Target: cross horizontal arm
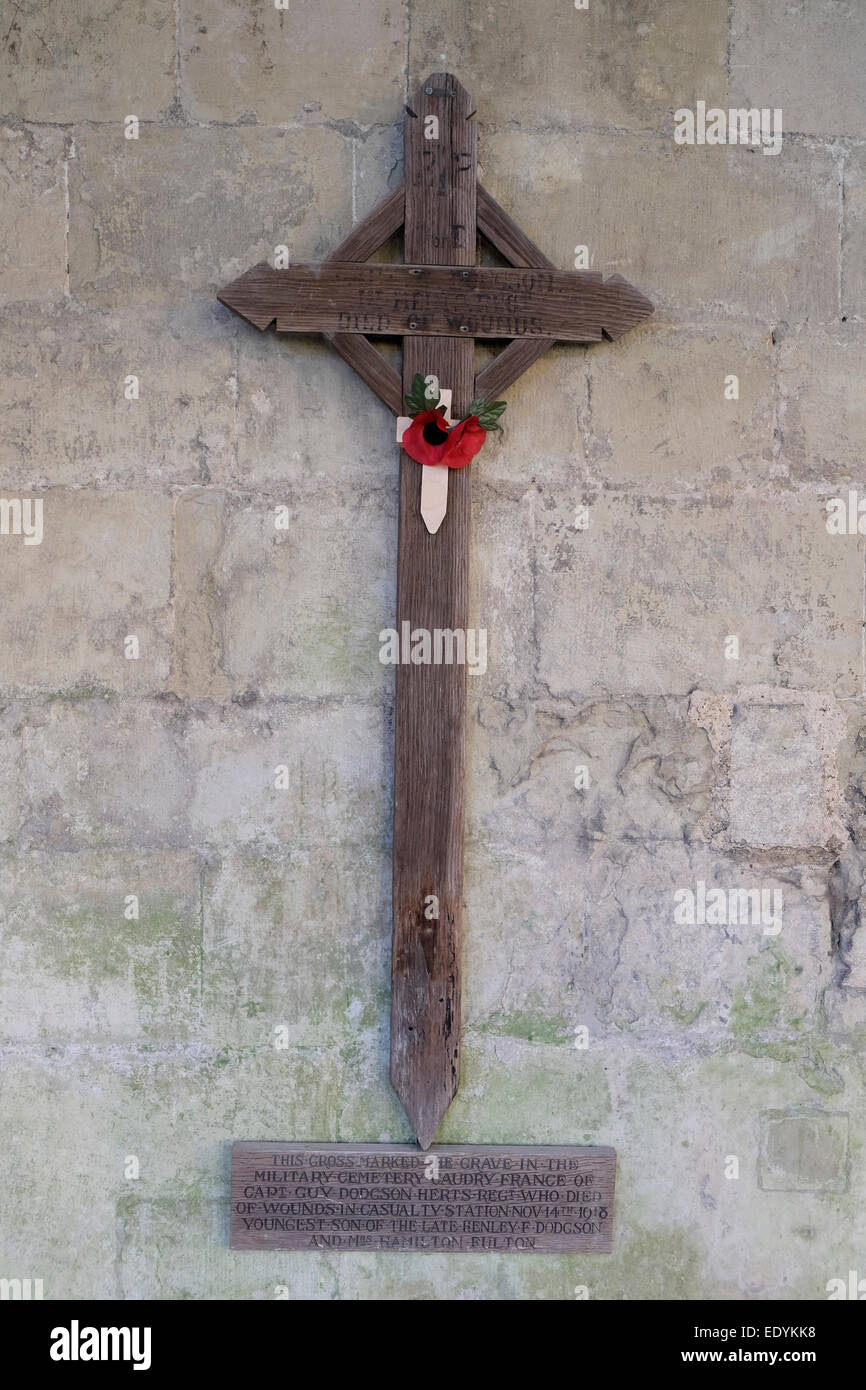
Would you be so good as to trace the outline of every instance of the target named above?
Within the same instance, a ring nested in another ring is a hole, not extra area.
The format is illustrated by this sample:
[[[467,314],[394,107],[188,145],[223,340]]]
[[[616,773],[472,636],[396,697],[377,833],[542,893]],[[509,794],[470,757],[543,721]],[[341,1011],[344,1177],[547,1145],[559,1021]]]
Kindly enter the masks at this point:
[[[565,341],[588,342],[617,338],[653,312],[651,302],[619,275],[604,282],[600,274],[540,268],[515,269],[377,265],[328,262],[320,266],[301,265],[278,271],[263,262],[221,290],[218,299],[263,330],[275,319],[278,331],[371,334],[389,336],[462,336],[491,339],[548,337]]]

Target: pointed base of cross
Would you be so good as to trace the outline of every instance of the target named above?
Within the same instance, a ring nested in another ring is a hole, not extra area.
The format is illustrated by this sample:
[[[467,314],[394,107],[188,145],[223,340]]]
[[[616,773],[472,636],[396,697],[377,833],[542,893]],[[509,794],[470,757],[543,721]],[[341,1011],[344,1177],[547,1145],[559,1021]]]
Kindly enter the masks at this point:
[[[459,998],[438,1000],[437,990],[424,990],[423,985],[427,978],[418,971],[398,972],[393,981],[392,997],[390,1081],[423,1151],[430,1147],[458,1090],[460,1059],[458,1030],[453,1026],[455,1008],[459,1010]],[[427,934],[422,934],[422,946],[426,944]]]
[[[397,1078],[392,1074],[392,1085],[401,1103],[422,1151],[429,1150],[449,1108],[456,1094],[457,1085],[447,1097],[431,1099],[429,1095],[424,1095],[421,1088],[401,1086],[402,1078]]]

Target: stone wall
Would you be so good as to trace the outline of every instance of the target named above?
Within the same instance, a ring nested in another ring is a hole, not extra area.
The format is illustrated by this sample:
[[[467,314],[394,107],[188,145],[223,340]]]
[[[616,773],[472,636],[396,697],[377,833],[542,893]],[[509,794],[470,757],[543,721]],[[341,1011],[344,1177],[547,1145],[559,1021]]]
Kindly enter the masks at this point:
[[[834,0],[769,7],[754,0],[503,3],[199,0],[22,4],[11,9],[1,67],[2,497],[43,500],[44,538],[0,535],[0,803],[3,1276],[43,1278],[46,1297],[272,1299],[277,1284],[310,1298],[630,1298],[824,1299],[828,1279],[866,1272],[863,1046],[866,1039],[866,941],[858,910],[866,863],[866,758],[863,537],[828,531],[827,501],[864,487],[863,313],[866,308],[866,13]],[[509,391],[503,435],[473,465],[472,625],[488,629],[489,669],[470,680],[464,1080],[440,1136],[450,1142],[609,1143],[619,1151],[615,1252],[610,1257],[235,1255],[227,1250],[227,1151],[231,1139],[409,1140],[408,1126],[387,1082],[392,671],[377,656],[394,608],[397,456],[392,416],[323,342],[261,334],[216,304],[215,289],[285,243],[295,260],[320,260],[401,177],[402,103],[429,70],[453,70],[476,98],[484,183],[560,267],[586,245],[592,268],[623,274],[657,303],[655,319],[614,345],[555,348]],[[781,109],[783,147],[676,144],[674,113],[697,105]]]

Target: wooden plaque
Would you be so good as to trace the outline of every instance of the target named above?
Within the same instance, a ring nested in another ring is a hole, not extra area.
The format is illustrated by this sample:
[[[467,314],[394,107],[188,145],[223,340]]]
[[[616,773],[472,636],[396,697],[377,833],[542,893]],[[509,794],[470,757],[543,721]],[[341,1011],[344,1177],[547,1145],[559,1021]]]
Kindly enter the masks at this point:
[[[610,1147],[436,1146],[423,1153],[414,1145],[319,1144],[286,1142],[236,1142],[232,1149],[230,1243],[233,1249],[506,1253],[609,1253],[611,1249],[616,1155]]]

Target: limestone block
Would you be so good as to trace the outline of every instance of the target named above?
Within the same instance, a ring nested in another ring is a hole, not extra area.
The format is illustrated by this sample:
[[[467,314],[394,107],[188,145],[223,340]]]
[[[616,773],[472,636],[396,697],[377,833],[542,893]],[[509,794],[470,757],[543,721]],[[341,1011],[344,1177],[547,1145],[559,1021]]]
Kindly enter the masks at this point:
[[[253,118],[261,124],[346,120],[364,125],[395,118],[404,100],[402,71],[405,60],[407,20],[402,6],[394,0],[383,0],[360,8],[349,0],[325,0],[313,7],[297,4],[251,10],[240,0],[194,0],[187,10],[180,45],[184,97],[196,119],[230,122]]]
[[[115,1263],[117,1253],[116,1202],[123,1191],[133,1185],[123,1180],[125,1158],[137,1150],[127,1144],[130,1131],[120,1118],[128,1086],[115,1065],[87,1057],[82,1049],[41,1048],[34,1053],[20,1051],[4,1057],[3,1116],[7,1171],[4,1221],[0,1247],[5,1268],[23,1277],[42,1278],[44,1300],[68,1298],[73,1289],[76,1297],[107,1300],[119,1297]],[[57,1153],[62,1145],[63,1161],[46,1162],[44,1156]]]
[[[512,498],[483,481],[473,489],[469,625],[476,633],[475,663],[469,667],[468,683],[471,698],[478,698],[488,691],[525,691],[531,683],[534,663],[533,588],[531,550],[533,494]]]
[[[846,1191],[848,1186],[848,1171],[849,1118],[847,1114],[804,1110],[772,1111],[762,1116],[760,1184],[764,1190],[801,1191],[836,1193]]]
[[[387,1015],[390,926],[390,861],[384,850],[323,847],[264,857],[249,850],[229,851],[207,870],[204,889],[204,1018],[208,1033],[220,1046],[354,1048],[367,1030],[383,1042]]]
[[[335,844],[380,845],[384,840],[390,807],[391,738],[381,710],[374,706],[324,701],[319,705],[265,704],[256,702],[207,712],[189,728],[188,746],[197,771],[195,792],[189,804],[192,833],[196,840],[214,846],[256,843],[265,848],[291,845],[296,849]]]
[[[543,0],[527,8],[511,5],[495,14],[435,0],[412,18],[412,67],[419,77],[442,68],[444,53],[455,71],[465,73],[464,83],[478,102],[479,120],[502,126],[508,123],[546,132],[551,126],[569,129],[608,124],[640,129],[661,127],[672,109],[700,98],[723,101],[727,19],[724,6],[717,0],[695,7],[682,0],[666,4],[663,23],[658,9],[646,0],[608,8],[590,3],[584,8]]]
[[[733,712],[731,744],[731,803],[730,834],[735,843],[800,847],[823,843],[827,818],[824,779],[824,758],[818,730],[801,704],[761,705],[736,703]]]
[[[149,485],[227,480],[233,464],[237,384],[234,342],[214,307],[199,305],[197,313],[157,314],[138,321],[133,332],[123,314],[91,315],[74,306],[36,317],[28,303],[5,319],[0,376],[0,462],[5,489],[109,484],[134,489]]]
[[[322,260],[351,221],[351,146],[341,133],[325,128],[285,129],[156,126],[143,129],[137,141],[124,140],[121,128],[90,128],[81,136],[77,158],[70,166],[69,275],[73,294],[88,307],[121,309],[128,316],[154,307],[194,301],[212,304],[217,289],[262,260],[273,260],[276,246],[288,246],[292,260]],[[226,332],[237,331],[239,320],[225,309]]]
[[[119,129],[127,114],[136,114],[140,120],[155,120],[175,99],[175,8],[171,0],[148,0],[148,4],[111,10],[98,0],[76,0],[76,5],[18,6],[11,14],[0,70],[4,114],[16,114],[28,120],[48,122],[116,122]]]
[[[829,977],[830,937],[825,878],[805,870],[776,870],[734,863],[697,846],[689,851],[673,843],[637,847],[604,840],[589,846],[550,845],[545,852],[501,845],[471,845],[467,877],[467,1006],[473,1025],[483,1031],[584,1050],[587,1044],[574,1030],[586,1027],[591,1057],[618,1032],[650,1036],[662,1029],[672,1046],[711,1040],[783,1054],[806,1070],[813,1065],[804,1037],[817,1023],[821,989]]]
[[[171,628],[170,597],[171,499],[147,492],[109,493],[96,489],[55,489],[9,498],[8,534],[0,536],[0,586],[7,597],[0,613],[0,682],[7,691],[80,689],[88,686],[117,691],[159,690],[166,677]],[[138,639],[138,657],[127,656],[129,638]]]
[[[467,819],[471,836],[529,847],[543,856],[549,844],[560,839],[572,845],[605,840],[651,841],[704,839],[703,819],[714,791],[712,748],[706,732],[691,721],[684,701],[588,701],[575,705],[512,699],[480,693],[470,722],[467,785]]]
[[[722,689],[764,681],[849,695],[859,690],[861,602],[859,557],[826,532],[824,508],[818,499],[789,494],[767,502],[740,492],[732,497],[664,502],[604,494],[590,505],[588,529],[576,531],[571,510],[554,496],[541,500],[537,533],[537,614],[540,676],[553,694],[596,692],[685,694],[699,685]],[[738,658],[730,659],[728,637],[738,638]]]
[[[46,705],[29,705],[20,716],[22,749],[21,762],[24,796],[20,842],[25,848],[64,850],[183,847],[189,844],[189,803],[193,785],[189,754],[185,740],[188,715],[174,702],[83,698],[54,700]]]
[[[866,314],[866,203],[866,150],[858,144],[846,155],[843,178],[844,191],[842,245],[841,292],[841,314],[857,319],[861,324]]]
[[[726,697],[697,690],[690,699],[694,720],[708,731],[715,753],[714,831],[720,835],[719,843],[740,850],[744,848],[825,859],[828,852],[838,853],[848,834],[840,819],[841,798],[838,771],[839,758],[846,732],[845,720],[837,703],[818,693],[763,687],[745,687]]]
[[[328,479],[348,493],[370,485],[396,491],[400,456],[395,437],[395,416],[323,339],[306,335],[263,333],[244,323],[238,328],[237,460],[232,471],[241,487],[256,486],[268,491],[289,483],[295,488]]]
[[[4,301],[54,301],[64,293],[67,281],[65,184],[66,180],[67,141],[63,131],[45,128],[36,129],[9,124],[0,127],[0,229],[0,297]]]
[[[393,593],[396,538],[395,498],[383,489],[362,492],[328,480],[315,491],[290,488],[252,501],[227,503],[222,495],[206,489],[184,494],[178,505],[176,592],[180,626],[175,650],[176,690],[196,695],[254,692],[264,696],[301,698],[360,696],[381,700],[393,677],[393,667],[380,662],[380,632],[393,626]]]
[[[0,860],[0,1035],[11,1041],[64,1040],[96,1042],[185,1040],[198,1030],[201,988],[200,876],[197,863],[189,853],[172,851],[135,854],[86,850],[75,854],[43,852]]]
[[[533,131],[508,127],[486,132],[483,144],[489,190],[558,267],[573,265],[575,245],[588,246],[592,268],[607,276],[617,271],[655,302],[657,320],[693,323],[705,316],[744,315],[765,324],[768,333],[778,320],[830,322],[838,319],[839,229],[839,173],[833,154],[825,148],[786,143],[777,157],[766,157],[749,146],[675,146],[672,120],[669,133],[658,135],[547,132],[541,141]],[[634,352],[637,336],[652,331],[647,323],[625,337]]]
[[[809,4],[788,5],[770,18],[759,0],[735,0],[732,12],[730,48],[731,105],[783,108],[785,130],[815,135],[862,136],[866,131],[866,115],[862,98],[862,76],[866,60],[866,38],[859,6],[834,4],[832,0],[810,0]]]
[[[773,480],[774,377],[770,334],[747,329],[701,333],[659,327],[588,353],[592,406],[588,431],[592,477],[599,486],[676,493],[705,492],[708,487],[761,486]]]
[[[861,334],[842,324],[832,333],[810,331],[783,337],[780,347],[780,387],[779,428],[781,436],[781,457],[796,483],[817,484],[827,497],[843,497],[847,508],[849,488],[862,488],[863,457],[866,452],[866,411],[862,388],[862,367],[866,345]]]

